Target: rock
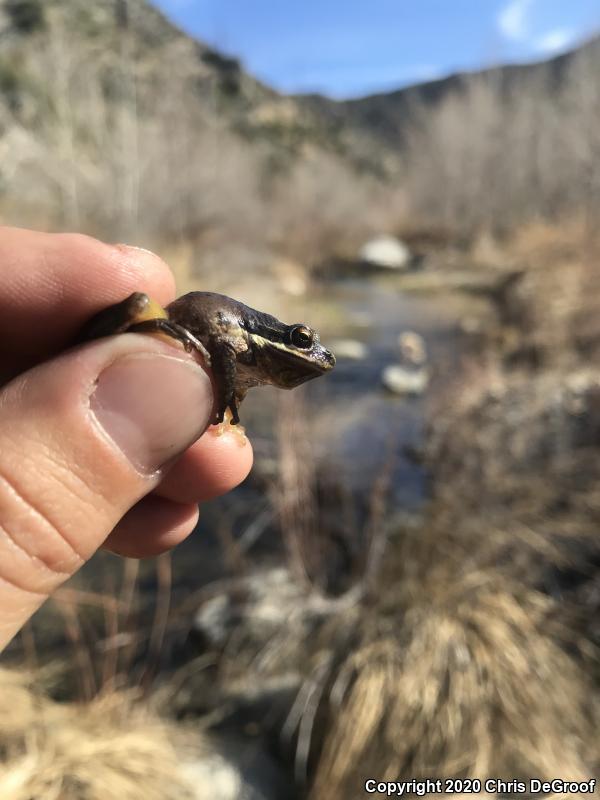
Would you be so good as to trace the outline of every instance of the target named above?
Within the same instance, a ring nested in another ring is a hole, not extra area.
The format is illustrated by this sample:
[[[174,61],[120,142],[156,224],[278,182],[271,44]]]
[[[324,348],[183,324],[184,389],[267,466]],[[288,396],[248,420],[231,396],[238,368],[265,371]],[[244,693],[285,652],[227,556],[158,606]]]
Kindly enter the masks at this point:
[[[230,763],[217,753],[207,753],[195,761],[190,761],[182,765],[181,770],[183,776],[195,789],[195,800],[239,800],[242,790],[242,782],[238,771]]]
[[[213,647],[224,646],[232,632],[236,630],[243,615],[245,622],[245,634],[248,640],[263,641],[288,623],[290,618],[306,605],[305,592],[285,568],[273,568],[258,571],[248,576],[240,583],[237,591],[225,590],[204,602],[197,611],[192,629]]]
[[[398,342],[402,358],[403,364],[421,366],[427,362],[427,349],[425,339],[419,334],[413,331],[404,331],[399,335]]]
[[[382,371],[382,382],[386,389],[398,395],[419,395],[423,393],[427,387],[429,378],[428,372],[425,368],[413,369],[397,364],[399,365],[389,365]]]
[[[269,651],[277,652],[279,674],[296,672],[299,668],[303,655],[306,640],[325,618],[334,612],[340,598],[329,598],[316,591],[310,591],[283,566],[259,569],[232,583],[201,605],[195,615],[191,634],[214,652],[232,646],[232,637],[241,636],[236,654],[236,665],[241,668],[247,655],[251,667],[243,670],[247,676],[253,670],[260,669],[261,662],[270,660]],[[260,691],[255,673],[251,694]],[[267,671],[262,671],[260,681],[268,679]]]
[[[362,342],[358,340],[348,339],[341,339],[331,342],[331,348],[337,358],[359,361],[366,359],[369,353],[368,347]]]
[[[397,269],[401,270],[409,267],[412,257],[409,248],[401,241],[391,236],[380,236],[370,240],[364,244],[359,253],[359,257],[361,261],[369,265],[390,269]]]
[[[225,593],[210,598],[203,603],[197,614],[194,624],[194,630],[202,634],[203,638],[210,646],[221,645],[225,641],[228,634],[231,623],[231,605],[229,596]]]
[[[185,780],[193,787],[195,800],[283,800],[289,797],[289,783],[290,779],[268,753],[265,744],[260,739],[231,735],[212,736],[206,735],[200,739],[197,753],[191,754],[189,747],[187,753],[183,755],[181,771]]]

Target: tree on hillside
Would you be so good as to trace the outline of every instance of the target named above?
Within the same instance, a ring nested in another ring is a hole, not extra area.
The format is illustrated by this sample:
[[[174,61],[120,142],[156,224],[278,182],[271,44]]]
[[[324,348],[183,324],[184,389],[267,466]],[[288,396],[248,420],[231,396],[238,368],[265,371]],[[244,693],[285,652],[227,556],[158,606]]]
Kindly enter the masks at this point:
[[[24,34],[28,34],[44,27],[45,23],[44,11],[41,0],[6,0],[5,11],[8,16],[10,23],[12,29]]]

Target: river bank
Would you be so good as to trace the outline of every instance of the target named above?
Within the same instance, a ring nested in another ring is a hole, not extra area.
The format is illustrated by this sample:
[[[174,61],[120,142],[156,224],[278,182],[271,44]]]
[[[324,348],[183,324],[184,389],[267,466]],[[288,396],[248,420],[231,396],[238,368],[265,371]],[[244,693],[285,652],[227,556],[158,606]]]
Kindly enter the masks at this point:
[[[589,774],[599,761],[594,746],[598,644],[598,448],[600,380],[591,357],[595,347],[593,272],[580,255],[553,241],[530,248],[515,279],[504,283],[502,292],[445,291],[409,293],[396,279],[318,283],[297,314],[321,329],[323,340],[360,342],[362,358],[342,357],[332,376],[293,393],[256,390],[243,405],[244,419],[257,453],[256,467],[244,487],[204,509],[198,531],[171,556],[137,566],[100,554],[21,639],[20,664],[65,656],[69,666],[52,690],[57,698],[133,683],[166,698],[162,712],[201,727],[233,765],[250,742],[264,777],[271,768],[288,783],[287,794],[277,793],[278,778],[264,797],[288,797],[292,782],[301,798],[347,798],[367,774],[427,775],[427,763],[458,777],[471,775],[474,762],[482,774]],[[399,336],[409,331],[424,338],[430,378],[424,393],[399,397],[385,391],[381,373],[400,358]]]

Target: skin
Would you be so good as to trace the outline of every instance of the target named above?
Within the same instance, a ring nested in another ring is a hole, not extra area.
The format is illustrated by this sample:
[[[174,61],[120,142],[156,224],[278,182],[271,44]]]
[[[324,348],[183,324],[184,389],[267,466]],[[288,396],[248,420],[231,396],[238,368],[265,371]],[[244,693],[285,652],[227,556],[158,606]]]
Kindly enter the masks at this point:
[[[109,245],[85,236],[69,234],[52,235],[11,228],[0,228],[0,551],[0,645],[1,649],[44,600],[102,546],[126,556],[143,557],[165,552],[183,540],[196,525],[198,504],[227,492],[244,479],[252,464],[251,446],[240,447],[237,436],[205,433],[211,413],[210,380],[191,375],[206,406],[201,422],[190,422],[191,414],[167,423],[160,463],[140,467],[132,455],[95,423],[103,418],[83,393],[95,391],[95,382],[113,374],[149,358],[156,359],[175,375],[182,370],[201,370],[197,364],[181,363],[193,357],[154,337],[129,334],[66,351],[85,321],[101,308],[113,304],[137,289],[148,293],[164,306],[175,298],[174,279],[167,265],[152,253],[122,245]],[[177,392],[177,381],[167,381],[155,391]],[[190,398],[176,397],[183,406]],[[181,436],[176,427],[188,427]]]

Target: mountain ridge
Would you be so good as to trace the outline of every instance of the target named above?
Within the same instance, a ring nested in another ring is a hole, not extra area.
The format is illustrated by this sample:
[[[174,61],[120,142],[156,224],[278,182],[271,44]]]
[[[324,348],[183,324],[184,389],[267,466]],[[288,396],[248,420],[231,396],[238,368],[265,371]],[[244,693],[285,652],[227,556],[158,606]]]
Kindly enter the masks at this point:
[[[408,119],[413,119],[415,107],[420,110],[429,108],[443,101],[446,96],[452,92],[461,91],[474,82],[494,82],[502,95],[515,88],[520,81],[546,81],[549,89],[555,88],[563,79],[574,59],[588,54],[600,65],[600,33],[587,38],[576,47],[553,57],[532,62],[512,64],[501,64],[474,70],[453,72],[444,77],[412,84],[394,90],[371,93],[360,97],[343,100],[330,99],[325,95],[316,93],[295,95],[300,101],[305,103],[315,112],[323,115],[338,123],[358,125],[361,129],[369,131],[379,140],[393,146],[394,142],[393,137],[402,131],[402,114]]]

